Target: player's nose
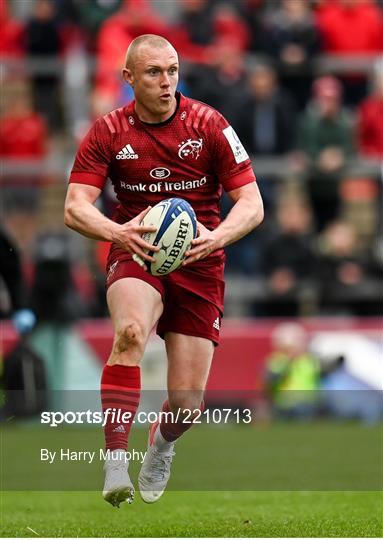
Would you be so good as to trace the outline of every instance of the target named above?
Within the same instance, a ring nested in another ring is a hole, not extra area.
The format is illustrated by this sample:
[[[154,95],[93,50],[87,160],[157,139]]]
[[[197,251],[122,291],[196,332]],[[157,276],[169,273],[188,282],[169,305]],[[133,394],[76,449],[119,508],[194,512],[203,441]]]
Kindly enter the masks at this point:
[[[169,77],[167,73],[165,73],[162,75],[161,82],[161,87],[165,87],[165,88],[170,86],[170,81]]]

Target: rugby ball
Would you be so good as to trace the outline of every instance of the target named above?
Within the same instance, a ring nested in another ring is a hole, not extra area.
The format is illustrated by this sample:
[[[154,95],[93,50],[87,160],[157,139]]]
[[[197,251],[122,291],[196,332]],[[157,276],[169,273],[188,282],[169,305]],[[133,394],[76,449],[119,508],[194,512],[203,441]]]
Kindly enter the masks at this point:
[[[190,246],[192,239],[196,238],[197,232],[197,221],[195,213],[190,204],[185,200],[181,198],[170,198],[162,201],[150,209],[142,221],[141,225],[157,227],[157,231],[153,233],[145,233],[142,238],[147,242],[155,246],[159,246],[160,250],[154,253],[149,254],[155,258],[155,262],[151,262],[145,261],[144,263],[149,273],[155,276],[164,276],[174,271],[180,266],[184,258],[186,252]]]

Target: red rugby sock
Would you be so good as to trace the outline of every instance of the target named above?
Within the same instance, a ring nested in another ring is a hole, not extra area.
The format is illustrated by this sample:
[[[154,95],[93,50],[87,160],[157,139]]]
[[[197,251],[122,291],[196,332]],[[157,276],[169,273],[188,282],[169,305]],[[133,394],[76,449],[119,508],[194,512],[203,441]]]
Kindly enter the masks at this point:
[[[160,432],[163,438],[168,442],[172,442],[179,438],[180,436],[194,425],[192,422],[185,423],[181,421],[175,422],[169,422],[164,420],[160,422]],[[171,411],[168,401],[167,399],[163,404],[162,411],[167,412]],[[202,400],[200,407],[202,413],[204,409],[204,403]]]
[[[139,404],[141,384],[140,377],[140,366],[127,366],[116,364],[112,366],[105,364],[101,379],[101,395],[102,409],[104,416],[104,422],[106,417],[106,423],[104,427],[105,441],[106,449],[114,450],[117,449],[126,449],[130,430],[135,414]],[[127,412],[131,412],[131,416],[126,415],[122,419],[122,415]]]

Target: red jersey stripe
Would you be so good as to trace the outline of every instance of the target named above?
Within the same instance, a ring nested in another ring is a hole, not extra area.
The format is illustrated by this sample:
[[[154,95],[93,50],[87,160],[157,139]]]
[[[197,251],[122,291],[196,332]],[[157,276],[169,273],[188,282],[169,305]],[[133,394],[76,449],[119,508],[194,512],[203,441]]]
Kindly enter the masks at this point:
[[[207,113],[206,114],[203,119],[201,126],[201,129],[204,129],[206,127],[207,123],[211,117],[213,115],[214,111],[213,109],[208,109]]]
[[[191,126],[195,117],[196,112],[197,113],[201,106],[201,104],[197,103],[193,103],[188,118],[186,122],[186,125]]]
[[[129,126],[124,113],[123,108],[121,108],[116,111],[120,114],[119,115],[121,122],[122,127],[124,131],[128,131],[129,130]]]
[[[208,111],[207,107],[205,107],[201,106],[201,107],[197,113],[193,124],[193,128],[198,129],[199,125],[204,114]]]
[[[118,115],[116,110],[114,110],[109,113],[111,117],[115,127],[116,127],[118,133],[119,132],[121,131],[121,127]]]
[[[103,118],[105,121],[111,133],[115,133],[116,131],[116,130],[109,116],[110,115],[105,115]]]

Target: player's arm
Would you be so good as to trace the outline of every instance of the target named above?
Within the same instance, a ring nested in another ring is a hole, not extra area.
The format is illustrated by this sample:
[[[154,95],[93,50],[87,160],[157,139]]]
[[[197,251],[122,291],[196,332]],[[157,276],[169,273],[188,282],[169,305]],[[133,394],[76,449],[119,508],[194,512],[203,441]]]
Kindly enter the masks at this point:
[[[238,240],[247,234],[261,223],[264,216],[262,199],[256,182],[252,182],[238,188],[231,190],[228,194],[234,203],[232,208],[227,216],[214,231],[210,231],[199,222],[198,227],[199,236],[192,242],[192,248],[186,254],[186,258],[183,264],[188,264],[204,258],[211,253],[232,243]]]
[[[118,224],[109,219],[100,212],[95,205],[96,202],[101,193],[101,189],[91,185],[84,184],[70,183],[68,189],[65,203],[64,216],[65,224],[70,228],[89,238],[115,243],[127,251],[133,254],[137,254],[142,258],[148,261],[154,261],[154,258],[146,254],[144,250],[155,251],[159,249],[144,241],[141,236],[146,232],[153,232],[157,229],[154,227],[145,227],[140,225],[141,221],[150,208],[150,206],[129,222],[122,224]]]
[[[262,222],[264,217],[263,202],[256,182],[255,181],[231,191],[228,194],[234,204],[228,215],[214,231],[222,248],[238,240],[253,230]]]

